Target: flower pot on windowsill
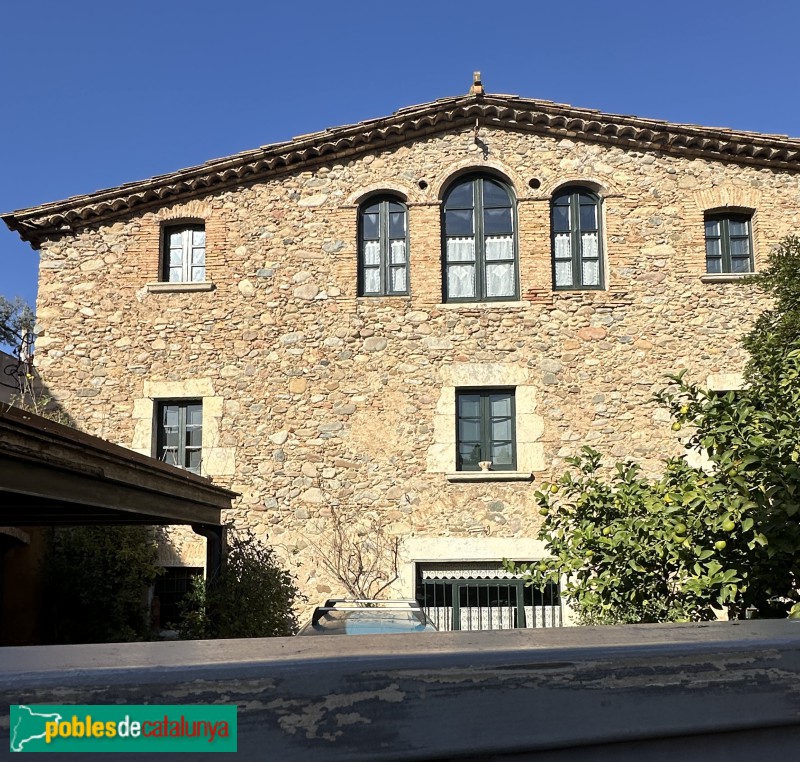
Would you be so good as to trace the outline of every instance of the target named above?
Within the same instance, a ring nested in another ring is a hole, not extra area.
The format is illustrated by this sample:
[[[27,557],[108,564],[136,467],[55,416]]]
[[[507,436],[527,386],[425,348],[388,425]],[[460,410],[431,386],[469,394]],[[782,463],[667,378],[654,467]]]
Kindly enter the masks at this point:
[[[487,472],[491,470],[492,461],[480,461],[478,464],[481,470],[482,471]]]

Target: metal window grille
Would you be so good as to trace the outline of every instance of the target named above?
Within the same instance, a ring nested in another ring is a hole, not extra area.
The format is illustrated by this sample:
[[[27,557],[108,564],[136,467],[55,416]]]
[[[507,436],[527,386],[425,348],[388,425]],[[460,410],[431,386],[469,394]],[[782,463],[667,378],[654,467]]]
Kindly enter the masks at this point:
[[[471,579],[442,577],[431,567],[426,567],[418,574],[417,599],[439,630],[481,630],[550,627],[563,626],[559,586],[551,584],[540,590],[525,586],[523,580],[510,577]]]

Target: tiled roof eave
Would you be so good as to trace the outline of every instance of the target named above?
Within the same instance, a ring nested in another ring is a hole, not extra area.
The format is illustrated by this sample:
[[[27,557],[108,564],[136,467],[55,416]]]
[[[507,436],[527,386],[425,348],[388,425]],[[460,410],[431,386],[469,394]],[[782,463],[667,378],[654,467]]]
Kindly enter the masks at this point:
[[[565,137],[626,147],[792,171],[800,170],[800,139],[719,128],[710,128],[611,114],[544,101],[525,100],[511,96],[470,96],[443,100],[404,109],[388,117],[318,132],[164,175],[3,215],[6,224],[35,245],[46,237],[57,236],[84,225],[117,218],[135,210],[143,210],[169,202],[253,182],[298,168],[344,158],[478,122],[482,126],[528,131],[555,137]]]

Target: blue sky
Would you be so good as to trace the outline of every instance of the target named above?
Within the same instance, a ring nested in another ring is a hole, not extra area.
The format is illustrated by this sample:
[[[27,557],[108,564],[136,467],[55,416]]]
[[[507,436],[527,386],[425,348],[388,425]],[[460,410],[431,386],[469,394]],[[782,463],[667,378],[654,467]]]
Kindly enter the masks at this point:
[[[0,19],[0,66],[5,90],[0,115],[0,211],[7,212],[164,173],[301,134],[384,115],[403,107],[467,92],[473,70],[481,70],[487,91],[545,99],[612,112],[800,137],[797,53],[800,4],[792,0],[649,3],[640,0],[547,2],[509,0],[492,3],[409,0],[403,3],[331,2],[138,0],[132,4],[93,0],[9,0]],[[3,225],[0,231],[0,294],[35,300],[38,255]]]

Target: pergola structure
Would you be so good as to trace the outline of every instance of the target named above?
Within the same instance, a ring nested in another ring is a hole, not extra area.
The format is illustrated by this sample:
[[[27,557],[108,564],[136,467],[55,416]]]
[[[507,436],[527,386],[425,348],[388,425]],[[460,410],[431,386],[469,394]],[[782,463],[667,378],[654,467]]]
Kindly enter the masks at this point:
[[[222,510],[229,509],[236,493],[212,483],[207,479],[7,404],[0,404],[0,526],[11,527],[106,524],[188,525],[207,538],[207,572],[212,575],[221,565],[223,543]]]

